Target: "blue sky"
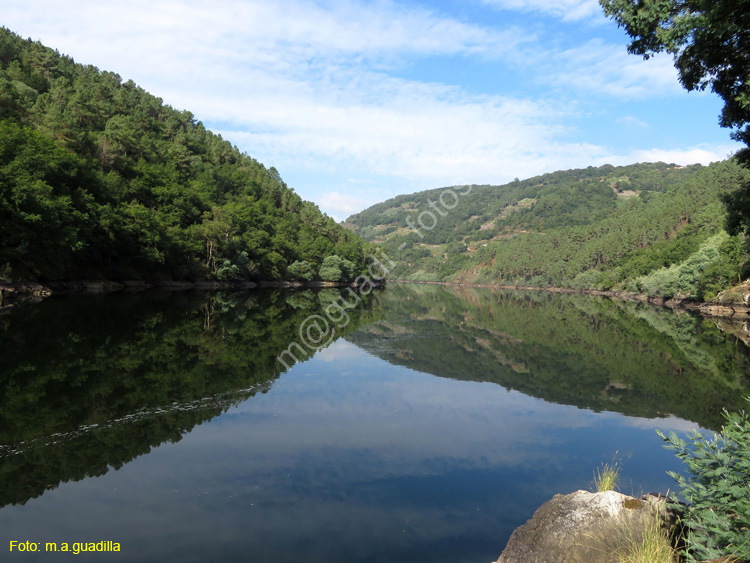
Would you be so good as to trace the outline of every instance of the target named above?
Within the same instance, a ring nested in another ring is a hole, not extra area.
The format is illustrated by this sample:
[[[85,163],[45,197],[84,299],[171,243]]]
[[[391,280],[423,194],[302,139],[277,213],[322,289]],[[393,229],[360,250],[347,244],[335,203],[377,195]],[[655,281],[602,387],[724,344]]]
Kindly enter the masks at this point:
[[[175,108],[190,110],[198,119],[268,167],[275,166],[289,186],[338,220],[395,195],[446,186],[475,183],[499,184],[561,169],[659,160],[681,164],[722,160],[739,148],[717,124],[722,102],[710,92],[687,93],[680,85],[669,55],[647,60],[627,54],[625,33],[605,17],[595,0],[338,1],[159,0],[106,3],[97,1],[3,0],[0,24],[26,37],[36,39],[80,61],[131,79]]]

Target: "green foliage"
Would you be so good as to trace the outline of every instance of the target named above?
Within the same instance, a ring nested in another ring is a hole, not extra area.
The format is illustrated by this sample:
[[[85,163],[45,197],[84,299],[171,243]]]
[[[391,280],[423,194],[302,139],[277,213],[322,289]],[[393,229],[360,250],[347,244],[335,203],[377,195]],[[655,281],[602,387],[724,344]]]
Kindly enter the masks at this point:
[[[333,255],[325,258],[322,263],[319,270],[319,276],[321,280],[334,282],[345,281],[350,281],[355,275],[354,264],[350,261],[337,255]]]
[[[418,244],[447,244],[454,241],[471,242],[490,239],[504,234],[527,230],[543,230],[589,224],[602,219],[617,211],[623,190],[637,192],[640,199],[651,193],[660,193],[694,175],[702,166],[678,167],[674,164],[658,163],[646,163],[620,167],[606,166],[555,172],[499,186],[477,185],[435,189],[408,195],[403,195],[373,206],[348,218],[347,222],[365,239],[388,243],[393,248],[398,248],[402,242],[411,241]],[[437,220],[434,226],[429,214],[434,215]],[[431,228],[420,228],[420,216],[424,225]],[[414,227],[408,228],[407,218]]]
[[[311,264],[307,261],[295,261],[288,267],[287,272],[288,276],[293,280],[302,281],[311,281],[313,278],[313,272]]]
[[[594,479],[594,490],[597,492],[603,492],[615,490],[617,485],[617,481],[621,467],[621,463],[618,461],[614,461],[611,463],[606,463],[602,464],[602,467],[595,470]]]
[[[727,274],[739,271],[748,254],[736,237],[733,249],[715,244],[708,258],[701,246],[723,229],[726,213],[721,199],[750,180],[750,173],[732,160],[705,167],[696,166],[684,168],[663,164],[644,164],[616,168],[611,166],[559,172],[500,187],[476,186],[428,232],[402,227],[410,215],[413,223],[444,192],[435,190],[398,198],[372,207],[348,220],[381,244],[397,264],[390,275],[396,279],[571,287],[579,289],[622,289],[645,291],[637,284],[652,275],[649,285],[651,293],[668,296],[679,294],[708,299],[737,278]],[[615,190],[640,191],[640,196],[618,197],[611,207],[602,194],[602,207],[587,200],[589,194],[603,188],[614,194]],[[655,273],[680,266],[679,275],[668,273],[676,279],[663,279]],[[403,221],[401,228],[383,236],[383,225],[394,226],[393,221]],[[552,199],[561,203],[557,207],[544,204]]]
[[[683,520],[687,533],[686,555],[689,562],[717,559],[729,555],[739,560],[750,560],[750,473],[750,419],[745,411],[731,413],[725,412],[725,423],[720,433],[707,437],[697,431],[690,432],[688,442],[671,433],[668,437],[659,432],[666,445],[686,464],[685,475],[670,471],[671,476],[677,481],[682,495],[688,503]]]
[[[232,264],[230,260],[226,259],[222,263],[222,264],[218,269],[216,273],[216,279],[223,281],[238,281],[244,279],[243,273],[239,266]]]
[[[288,188],[274,168],[267,168],[203,126],[190,112],[174,110],[130,81],[123,82],[119,75],[76,63],[37,42],[27,41],[0,27],[0,241],[0,264],[9,264],[15,276],[51,279],[92,276],[119,279],[125,277],[241,280],[258,278],[282,280],[292,262],[307,262],[314,272],[326,256],[336,254],[349,261],[356,273],[365,273],[372,248]]]
[[[623,27],[632,39],[628,51],[648,58],[657,52],[671,53],[682,84],[688,90],[703,90],[710,87],[724,102],[720,118],[720,126],[733,129],[732,137],[747,146],[737,154],[744,165],[750,163],[750,45],[746,31],[750,26],[750,3],[746,0],[598,0],[606,14]],[[732,235],[743,229],[750,234],[750,182],[745,182],[741,189],[725,198],[729,213],[728,228]]]
[[[709,300],[715,298],[718,293],[735,283],[741,281],[746,264],[746,253],[743,236],[728,237],[721,245],[718,258],[706,266],[700,275],[697,285],[697,295],[700,299]]]
[[[731,241],[729,235],[722,231],[707,240],[698,250],[684,261],[666,268],[662,268],[633,282],[636,290],[645,292],[649,295],[658,295],[666,297],[702,297],[708,287],[720,290],[731,280],[725,280],[725,285],[717,281],[717,275],[724,271],[716,268],[723,255],[721,249],[726,247]],[[734,273],[738,269],[734,266]]]

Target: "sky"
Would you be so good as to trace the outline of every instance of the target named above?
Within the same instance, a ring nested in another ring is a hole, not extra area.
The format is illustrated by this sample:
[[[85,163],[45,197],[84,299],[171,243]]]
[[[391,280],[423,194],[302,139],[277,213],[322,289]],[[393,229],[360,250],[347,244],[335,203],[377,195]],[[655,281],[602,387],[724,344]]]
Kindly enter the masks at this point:
[[[722,103],[712,92],[686,92],[679,83],[670,55],[659,55],[647,60],[627,53],[628,35],[604,15],[596,0],[309,1],[305,0],[131,0],[124,2],[37,0],[2,0],[0,25],[84,62],[132,80],[173,107],[192,112],[196,119],[269,168],[274,165],[289,186],[337,220],[396,195],[453,185],[500,184],[558,170],[659,161],[685,165],[723,160],[740,148],[717,123]]]

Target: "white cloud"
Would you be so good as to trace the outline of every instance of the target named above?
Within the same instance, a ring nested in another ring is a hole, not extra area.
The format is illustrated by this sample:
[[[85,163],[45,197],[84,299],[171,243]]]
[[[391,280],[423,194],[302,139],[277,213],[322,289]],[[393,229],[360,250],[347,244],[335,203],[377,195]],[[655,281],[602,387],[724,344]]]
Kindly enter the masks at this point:
[[[484,0],[486,4],[500,9],[533,12],[537,12],[559,18],[565,21],[576,21],[604,15],[602,9],[596,0]]]
[[[299,185],[293,187],[319,203],[324,211],[340,218],[373,202],[344,177],[373,178],[423,188],[468,183],[499,183],[544,172],[632,158],[682,162],[681,158],[716,159],[717,148],[703,147],[689,149],[620,151],[579,140],[574,120],[591,111],[591,99],[622,102],[682,95],[670,57],[656,57],[646,63],[626,53],[625,47],[584,35],[561,49],[539,34],[545,29],[533,23],[488,25],[405,2],[283,0],[279,2],[224,0],[208,3],[195,0],[113,3],[73,0],[68,2],[4,0],[2,24],[23,35],[35,37],[80,61],[120,73],[179,109],[187,109],[264,164],[277,167],[284,178],[287,170],[340,176],[315,195]],[[589,21],[602,11],[595,0],[492,0],[493,7],[545,14],[570,21]],[[470,87],[442,71],[443,60],[472,62],[488,73],[509,74],[512,80],[484,90]],[[442,70],[429,82],[407,71],[418,61],[431,61]],[[387,184],[378,193],[394,195]]]
[[[648,123],[635,117],[631,116],[626,116],[615,119],[617,123],[628,127],[633,127],[637,128],[646,129],[649,127]]]
[[[368,84],[366,97],[354,89],[341,94],[320,92],[314,104],[308,97],[296,97],[293,92],[256,101],[264,110],[258,113],[269,119],[260,126],[261,132],[245,132],[243,127],[222,134],[252,148],[253,153],[261,152],[283,169],[285,157],[312,168],[322,161],[333,167],[357,168],[381,175],[389,174],[422,182],[429,181],[444,185],[456,183],[496,181],[526,173],[535,173],[548,166],[564,167],[569,158],[593,157],[602,151],[591,145],[557,143],[554,138],[563,128],[557,124],[569,110],[557,103],[492,96],[470,96],[460,90],[393,79],[381,74],[359,79]],[[307,155],[307,161],[299,161],[302,154]]]
[[[573,88],[579,93],[603,95],[611,98],[634,99],[641,99],[679,95],[687,95],[679,83],[677,72],[669,55],[657,55],[645,61],[640,57],[629,55],[622,45],[608,44],[599,39],[594,39],[579,46],[558,52],[547,54],[543,63],[546,72],[540,73],[539,79],[551,85],[568,89]]]
[[[362,197],[344,194],[336,191],[324,193],[319,197],[318,203],[321,207],[327,210],[336,220],[341,220],[377,202],[373,200],[368,200]]]
[[[705,165],[726,159],[742,146],[738,144],[726,144],[726,145],[715,147],[695,147],[683,149],[666,149],[654,148],[634,151],[628,155],[621,158],[622,164],[633,162],[656,162],[658,161],[683,165],[699,163]]]

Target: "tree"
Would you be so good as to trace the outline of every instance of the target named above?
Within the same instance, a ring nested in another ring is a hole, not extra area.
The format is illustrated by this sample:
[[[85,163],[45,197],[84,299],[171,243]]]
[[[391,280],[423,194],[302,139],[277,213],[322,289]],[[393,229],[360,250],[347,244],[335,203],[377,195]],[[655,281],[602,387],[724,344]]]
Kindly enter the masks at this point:
[[[0,26],[0,274],[45,279],[100,277],[118,279],[159,278],[190,279],[283,279],[289,264],[299,261],[310,265],[298,275],[310,279],[325,256],[335,254],[347,259],[339,273],[350,278],[354,263],[362,271],[367,246],[285,185],[277,170],[264,166],[197,122],[191,112],[175,110],[117,74],[81,65],[36,42],[25,40]]]
[[[348,281],[353,277],[354,269],[354,264],[350,261],[337,255],[333,255],[325,258],[322,263],[319,270],[319,277],[325,281]]]
[[[629,52],[648,58],[657,52],[667,52],[673,55],[682,85],[688,90],[703,90],[708,86],[723,99],[725,105],[722,111],[720,124],[724,127],[740,128],[732,136],[746,144],[750,144],[750,62],[750,0],[599,0],[606,14],[616,20],[633,39],[628,48]]]
[[[300,280],[311,281],[313,278],[313,272],[311,264],[306,261],[294,261],[287,269],[287,274],[294,280]]]
[[[672,54],[682,84],[688,91],[710,89],[725,101],[720,118],[720,126],[733,129],[732,137],[748,146],[736,155],[745,166],[750,165],[750,0],[598,0],[606,14],[623,27],[632,39],[627,51],[647,58],[662,51]],[[750,232],[750,209],[744,204],[750,193],[750,185],[745,184],[737,194],[725,199],[730,216],[728,226],[735,233],[743,227]]]

